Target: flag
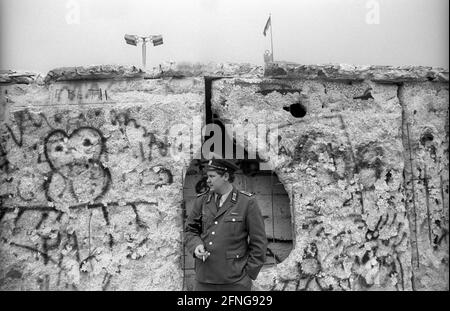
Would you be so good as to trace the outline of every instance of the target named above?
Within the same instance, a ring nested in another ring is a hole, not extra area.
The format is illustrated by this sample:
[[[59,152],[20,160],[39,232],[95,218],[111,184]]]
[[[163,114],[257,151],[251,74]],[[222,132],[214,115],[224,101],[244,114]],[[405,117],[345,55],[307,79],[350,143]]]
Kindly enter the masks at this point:
[[[163,43],[163,39],[162,35],[157,35],[152,37],[152,41],[154,46],[162,45]]]
[[[269,17],[264,28],[263,35],[266,36],[266,33],[269,28],[270,26],[271,28],[271,16],[269,16]]]

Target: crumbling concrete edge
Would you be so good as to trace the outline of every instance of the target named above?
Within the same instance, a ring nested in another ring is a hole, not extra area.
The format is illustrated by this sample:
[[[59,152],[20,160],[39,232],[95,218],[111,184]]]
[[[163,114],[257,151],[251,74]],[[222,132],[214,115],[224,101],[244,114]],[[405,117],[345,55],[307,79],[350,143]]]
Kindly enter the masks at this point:
[[[48,84],[61,81],[92,80],[102,80],[111,79],[115,80],[132,79],[151,79],[170,78],[203,77],[209,76],[216,77],[257,78],[321,80],[336,81],[344,80],[349,81],[358,81],[369,80],[380,83],[425,82],[449,82],[449,71],[443,68],[419,66],[387,66],[365,65],[334,64],[310,65],[282,62],[267,63],[266,67],[247,63],[210,63],[206,64],[181,62],[166,62],[146,71],[134,66],[112,65],[96,65],[72,67],[61,67],[50,70],[44,78],[42,74],[27,72],[19,72],[11,70],[0,70],[0,84]]]
[[[0,70],[0,85],[17,84],[43,84],[44,82],[44,77],[42,74],[38,73],[23,71],[23,72],[11,70]]]
[[[320,80],[337,81],[335,80],[357,81],[370,80],[374,82],[383,83],[422,82],[449,82],[449,71],[443,68],[419,66],[390,66],[368,65],[335,64],[315,65],[305,65],[293,63],[279,62],[268,63],[265,72],[265,77],[284,79],[297,79]]]

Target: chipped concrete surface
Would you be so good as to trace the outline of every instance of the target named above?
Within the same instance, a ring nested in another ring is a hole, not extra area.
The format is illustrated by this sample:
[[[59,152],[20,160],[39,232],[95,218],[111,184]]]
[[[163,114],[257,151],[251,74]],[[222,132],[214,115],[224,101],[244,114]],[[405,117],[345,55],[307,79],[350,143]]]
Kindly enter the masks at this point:
[[[286,259],[275,267],[262,271],[254,287],[259,290],[448,290],[448,70],[424,67],[383,67],[375,66],[270,64],[266,70],[257,66],[233,64],[165,64],[145,73],[133,68],[102,66],[50,71],[43,84],[42,76],[2,72],[0,76],[1,105],[0,148],[1,181],[0,254],[0,289],[5,290],[181,290],[183,285],[181,204],[184,175],[190,159],[169,157],[167,149],[176,143],[166,130],[178,122],[205,115],[205,76],[220,77],[212,83],[212,109],[224,123],[235,125],[267,124],[278,128],[278,147],[260,152],[283,183],[292,203],[294,248]]]
[[[275,76],[271,68],[267,71],[265,79],[223,79],[213,83],[213,110],[226,124],[243,125],[278,124],[279,145],[264,154],[284,185],[294,203],[296,243],[289,257],[275,269],[263,271],[257,281],[256,288],[269,290],[448,290],[448,82],[433,82],[423,77],[439,75],[422,71],[403,73],[391,69],[388,73],[376,72],[383,77],[383,83],[368,79],[377,75],[356,72],[351,77],[351,68],[325,77],[320,75],[312,77],[310,73],[318,70],[314,67],[298,66],[306,70],[300,73]],[[416,214],[413,208],[409,189],[411,176],[403,176],[409,162],[409,154],[404,144],[406,122],[411,123],[415,173],[412,178],[416,184],[427,166],[427,186],[415,187]],[[303,118],[295,118],[286,108],[299,103],[308,111]],[[415,247],[417,243],[420,265],[416,265]],[[411,222],[418,224],[417,234],[411,230]],[[249,140],[249,144],[255,147],[256,141]],[[404,82],[416,79],[421,82]]]
[[[190,163],[188,158],[171,158],[170,147],[177,142],[167,131],[172,125],[204,113],[203,96],[203,79],[187,78],[182,83],[158,80],[139,80],[92,82],[58,82],[46,87],[9,85],[1,88],[7,99],[1,130],[2,177],[0,189],[2,201],[0,236],[0,288],[7,290],[181,290],[183,273],[179,267],[182,251],[181,212],[183,168]]]

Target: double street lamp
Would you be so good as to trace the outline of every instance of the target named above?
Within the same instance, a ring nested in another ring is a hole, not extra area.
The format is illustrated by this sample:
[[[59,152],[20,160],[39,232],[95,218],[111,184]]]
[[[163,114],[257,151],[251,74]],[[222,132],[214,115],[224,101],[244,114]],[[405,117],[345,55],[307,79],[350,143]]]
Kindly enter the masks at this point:
[[[162,35],[153,35],[145,37],[141,36],[125,34],[124,38],[125,38],[126,43],[132,45],[137,46],[138,42],[142,42],[142,56],[143,68],[146,68],[146,46],[147,42],[152,42],[154,46],[162,45],[163,43],[163,39]]]

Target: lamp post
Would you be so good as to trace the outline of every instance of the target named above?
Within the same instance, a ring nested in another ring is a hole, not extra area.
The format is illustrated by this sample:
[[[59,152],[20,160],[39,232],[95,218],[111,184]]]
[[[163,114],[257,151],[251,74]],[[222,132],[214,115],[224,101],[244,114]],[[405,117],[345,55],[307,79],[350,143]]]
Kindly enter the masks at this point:
[[[151,35],[146,37],[142,36],[133,35],[125,34],[124,38],[127,44],[137,46],[138,42],[142,42],[142,60],[144,70],[146,67],[146,46],[147,42],[152,42],[154,46],[162,45],[163,43],[163,39],[162,35]]]

